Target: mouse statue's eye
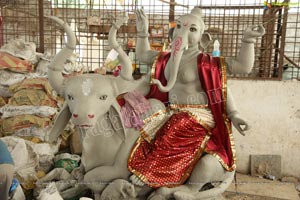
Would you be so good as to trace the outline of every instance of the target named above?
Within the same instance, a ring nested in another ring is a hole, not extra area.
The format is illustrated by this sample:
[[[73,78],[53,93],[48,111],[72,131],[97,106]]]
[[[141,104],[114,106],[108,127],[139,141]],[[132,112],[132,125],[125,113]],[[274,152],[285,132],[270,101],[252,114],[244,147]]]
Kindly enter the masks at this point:
[[[71,95],[67,95],[68,100],[74,100],[74,97]]]
[[[106,100],[107,99],[107,95],[103,95],[98,98],[101,100]]]
[[[190,32],[196,32],[198,30],[194,27],[191,27],[190,30]]]

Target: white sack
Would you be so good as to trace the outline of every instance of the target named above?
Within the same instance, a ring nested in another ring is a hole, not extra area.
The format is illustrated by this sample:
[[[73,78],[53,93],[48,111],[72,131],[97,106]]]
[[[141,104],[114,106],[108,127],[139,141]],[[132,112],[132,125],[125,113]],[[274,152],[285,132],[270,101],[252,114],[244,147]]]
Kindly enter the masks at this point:
[[[46,129],[42,128],[40,128],[32,126],[32,127],[20,129],[16,131],[13,135],[13,136],[24,137],[34,137],[39,139],[43,142],[44,142],[48,133],[48,131]]]
[[[42,190],[37,199],[40,200],[63,200],[63,199],[60,195],[54,182],[53,182],[49,184],[46,188]]]
[[[0,108],[0,113],[2,113],[2,118],[6,118],[13,117],[19,115],[36,115],[42,117],[50,117],[57,113],[57,109],[49,106],[39,106],[23,105],[19,106],[9,105],[7,104]]]
[[[24,80],[25,79],[25,75],[23,74],[12,72],[11,72],[4,70],[0,70],[0,84],[4,86],[10,86],[14,84],[18,83]]]
[[[35,43],[31,42],[26,42],[22,39],[13,39],[15,40],[10,40],[7,44],[3,45],[0,50],[1,52],[5,52],[10,54],[16,57],[18,57],[31,62],[36,63],[38,60],[38,58],[36,54],[36,47]]]

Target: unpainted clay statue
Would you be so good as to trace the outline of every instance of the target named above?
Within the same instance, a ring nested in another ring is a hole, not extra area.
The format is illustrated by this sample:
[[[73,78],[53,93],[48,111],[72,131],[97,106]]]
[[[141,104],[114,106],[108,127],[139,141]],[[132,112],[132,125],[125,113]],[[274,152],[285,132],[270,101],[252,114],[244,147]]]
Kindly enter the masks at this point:
[[[172,34],[173,43],[170,53],[158,52],[150,49],[148,38],[148,21],[143,9],[136,11],[138,38],[137,36],[136,56],[139,61],[152,65],[151,74],[151,88],[147,87],[143,89],[149,98],[155,98],[168,103],[168,110],[162,110],[149,117],[146,124],[141,130],[141,136],[135,145],[128,161],[128,168],[134,175],[130,178],[133,183],[139,187],[149,187],[157,189],[147,199],[196,199],[215,198],[223,192],[230,184],[233,178],[236,167],[236,159],[231,124],[242,134],[249,128],[247,122],[240,117],[226,82],[226,73],[249,73],[253,67],[254,61],[254,43],[256,39],[264,34],[264,29],[261,25],[248,27],[245,31],[240,52],[236,59],[232,58],[214,57],[200,52],[197,46],[206,46],[210,40],[209,34],[204,32],[205,26],[201,16],[200,8],[194,8],[191,13],[180,17],[176,22],[177,24]],[[222,183],[218,186],[208,190],[202,190],[209,183]],[[113,191],[113,183],[105,190]],[[109,194],[104,191],[107,197]]]
[[[126,128],[120,115],[120,106],[116,98],[118,95],[128,91],[135,83],[132,77],[132,67],[125,64],[121,72],[120,76],[116,77],[97,74],[85,74],[67,78],[62,77],[63,64],[72,53],[75,48],[76,42],[74,33],[67,24],[57,17],[51,16],[50,18],[61,26],[67,34],[68,40],[65,47],[57,54],[49,65],[48,77],[51,85],[56,92],[65,99],[64,105],[56,119],[50,134],[49,142],[54,142],[70,120],[79,130],[82,137],[82,153],[81,162],[84,172],[84,180],[82,180],[84,184],[80,184],[76,190],[82,190],[88,187],[95,193],[100,193],[107,185],[116,179],[128,179],[130,174],[127,168],[127,161],[130,151],[136,140],[139,136],[139,132],[133,128]],[[159,100],[152,100],[150,104],[154,105],[153,108],[160,109],[159,105],[164,106]],[[149,112],[155,112],[155,110],[148,109]],[[120,49],[119,53],[125,53]]]

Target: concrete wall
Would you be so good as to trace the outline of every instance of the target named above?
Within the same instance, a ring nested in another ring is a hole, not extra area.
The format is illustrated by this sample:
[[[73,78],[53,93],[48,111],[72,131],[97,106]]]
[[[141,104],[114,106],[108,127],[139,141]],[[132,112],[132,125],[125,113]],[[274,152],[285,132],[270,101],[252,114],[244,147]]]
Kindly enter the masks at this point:
[[[237,153],[237,159],[238,171],[244,173],[250,173],[250,154],[276,154],[281,155],[282,165],[282,175],[291,175],[300,178],[300,113],[300,81],[261,81],[239,80],[229,80],[228,84],[236,101],[237,107],[239,108],[241,115],[249,121],[251,128],[243,138],[235,129],[234,134]]]

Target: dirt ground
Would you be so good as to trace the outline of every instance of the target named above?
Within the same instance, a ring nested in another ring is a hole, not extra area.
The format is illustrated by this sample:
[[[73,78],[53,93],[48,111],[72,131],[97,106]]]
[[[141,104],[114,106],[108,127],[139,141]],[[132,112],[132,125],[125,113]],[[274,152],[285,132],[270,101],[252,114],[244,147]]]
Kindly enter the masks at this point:
[[[237,183],[233,182],[226,192],[223,195],[224,199],[229,200],[300,200],[299,192],[296,190],[296,186],[300,183],[295,183],[283,182],[276,180],[269,180],[261,178],[255,177],[250,176],[237,173],[236,182]]]
[[[270,197],[262,196],[246,194],[230,192],[225,192],[223,195],[224,199],[229,200],[284,200],[280,198]]]

